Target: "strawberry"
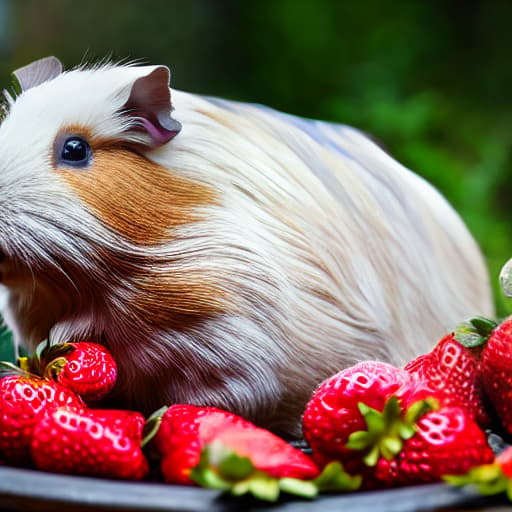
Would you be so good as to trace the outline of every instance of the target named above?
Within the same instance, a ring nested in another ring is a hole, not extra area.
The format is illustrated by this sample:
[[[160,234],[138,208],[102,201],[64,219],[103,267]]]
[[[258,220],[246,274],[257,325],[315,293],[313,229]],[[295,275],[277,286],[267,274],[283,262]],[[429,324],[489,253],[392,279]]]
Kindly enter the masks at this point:
[[[504,429],[510,434],[512,434],[512,408],[510,404],[512,400],[512,317],[509,317],[494,328],[488,337],[481,354],[482,370],[482,384],[488,397],[498,415]]]
[[[308,403],[303,416],[303,433],[313,452],[313,458],[321,467],[331,460],[341,460],[348,463],[352,458],[360,459],[360,455],[347,446],[350,435],[354,432],[363,430],[367,427],[364,417],[358,406],[360,402],[381,413],[389,399],[394,396],[406,405],[427,396],[427,390],[408,373],[387,363],[375,361],[365,361],[343,370],[321,383]]]
[[[96,402],[104,398],[111,390],[115,384],[117,377],[117,367],[115,361],[109,351],[103,346],[95,343],[87,342],[67,343],[55,345],[51,345],[45,340],[37,348],[34,356],[29,363],[30,371],[47,378],[52,378],[75,392],[87,403]]]
[[[42,379],[19,375],[9,375],[0,379],[0,456],[6,463],[18,465],[27,465],[30,460],[30,445],[36,424],[50,411],[60,406],[67,406],[79,410],[84,406],[82,400],[71,391],[58,383]]]
[[[508,406],[512,398],[512,317],[507,318],[499,324],[485,318],[477,317],[464,324],[456,330],[455,338],[464,344],[477,347],[480,352],[480,380],[481,386],[497,414],[503,428],[512,435],[512,408]]]
[[[425,382],[442,405],[462,407],[473,417],[482,428],[488,428],[491,422],[480,380],[481,372],[480,352],[482,348],[471,343],[466,346],[456,339],[457,333],[450,333],[441,339],[429,353],[419,356],[407,364],[404,369],[412,375]]]
[[[34,430],[31,446],[32,458],[36,467],[41,470],[79,475],[136,480],[142,479],[148,472],[148,463],[141,449],[143,417],[139,413],[113,410],[105,411],[88,409],[80,412],[66,408],[57,408],[40,420]]]
[[[161,468],[164,480],[171,483],[194,484],[229,491],[234,494],[250,493],[262,499],[275,500],[281,491],[311,497],[315,495],[322,489],[356,488],[360,482],[357,478],[353,479],[344,473],[340,465],[332,466],[322,475],[309,457],[269,431],[258,427],[246,420],[228,412],[211,407],[198,407],[180,404],[169,407],[161,417],[161,423],[153,441],[161,456]]]
[[[501,470],[506,477],[512,480],[512,447],[508,447],[497,457],[495,462],[499,465]]]
[[[403,445],[399,453],[388,460],[384,457],[380,458],[375,465],[375,478],[383,487],[398,486],[434,482],[439,481],[446,474],[462,474],[475,466],[492,462],[494,458],[494,454],[487,442],[487,436],[465,410],[457,407],[441,407],[440,409],[425,413],[416,423],[416,431],[413,436],[403,441]]]
[[[235,424],[245,428],[252,428],[251,423],[232,413],[211,407],[200,407],[182,404],[177,404],[170,407],[158,410],[148,421],[149,425],[155,423],[152,434],[148,436],[154,435],[152,443],[161,457],[161,466],[163,477],[166,482],[190,485],[195,484],[190,478],[191,469],[199,463],[201,451],[205,442],[205,436],[209,439],[212,433]]]

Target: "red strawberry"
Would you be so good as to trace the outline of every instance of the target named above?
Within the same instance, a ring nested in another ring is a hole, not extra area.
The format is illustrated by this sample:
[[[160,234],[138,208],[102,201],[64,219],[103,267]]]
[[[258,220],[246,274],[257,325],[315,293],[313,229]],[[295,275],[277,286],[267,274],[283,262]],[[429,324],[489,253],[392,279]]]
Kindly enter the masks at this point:
[[[141,479],[148,473],[148,463],[141,449],[142,435],[142,421],[136,417],[138,413],[127,413],[127,411],[108,411],[88,410],[79,412],[64,408],[58,408],[43,418],[35,427],[31,447],[31,452],[34,463],[38,469],[60,473],[135,480]],[[128,424],[123,428],[124,423]]]
[[[469,415],[463,409],[455,407],[443,407],[438,410],[426,413],[416,422],[416,433],[411,437],[403,442],[402,450],[390,460],[382,457],[378,460],[375,467],[375,477],[383,487],[407,485],[439,481],[446,474],[463,474],[473,467],[481,464],[485,464],[493,461],[494,455],[488,444],[486,435]]]
[[[201,451],[205,443],[205,438],[210,439],[213,433],[233,425],[239,425],[244,428],[251,428],[253,424],[236,415],[213,407],[200,407],[182,404],[177,404],[165,409],[159,410],[148,422],[157,421],[158,430],[152,442],[161,456],[161,468],[165,482],[193,485],[194,483],[190,478],[191,469],[199,463]]]
[[[353,457],[360,458],[360,454],[346,446],[350,435],[354,432],[366,429],[366,421],[358,406],[360,402],[377,411],[382,412],[391,397],[396,396],[405,408],[413,402],[425,398],[429,394],[426,389],[406,372],[387,363],[372,361],[365,361],[341,371],[323,382],[317,389],[308,403],[303,418],[303,429],[304,435],[313,451],[313,458],[321,466],[331,460],[340,460],[348,464]]]
[[[481,368],[480,358],[481,346],[470,345],[465,347],[461,342],[457,341],[455,332],[443,337],[428,354],[421,355],[407,364],[404,369],[412,375],[424,381],[443,405],[462,407],[473,417],[482,428],[487,428],[491,422],[484,399],[483,391],[480,380]]]
[[[164,414],[154,442],[162,456],[161,465],[164,481],[189,484],[196,482],[203,486],[232,491],[235,495],[250,492],[263,499],[276,500],[281,490],[305,496],[315,496],[320,487],[327,488],[336,480],[332,488],[340,488],[341,480],[345,488],[357,486],[359,480],[350,478],[342,472],[340,467],[330,468],[331,474],[325,475],[318,481],[314,481],[319,475],[318,469],[309,457],[277,436],[231,413],[211,407],[202,408],[184,405],[176,405],[169,408]]]
[[[502,452],[496,459],[496,463],[499,465],[501,470],[506,477],[512,480],[512,447],[509,447]],[[512,488],[511,491],[512,493]]]
[[[143,432],[146,421],[144,417],[140,412],[129,410],[105,409],[94,409],[93,411],[94,418],[102,422],[106,422],[112,431],[121,432],[128,437],[133,440],[140,443],[143,436]]]
[[[80,410],[84,405],[80,398],[68,389],[57,383],[40,379],[17,375],[11,375],[0,378],[0,457],[9,464],[26,465],[30,462],[29,448],[35,426],[46,413],[60,406],[67,406]]]
[[[87,403],[99,401],[109,393],[115,384],[117,377],[117,367],[115,361],[109,351],[103,346],[95,343],[87,342],[70,343],[50,345],[45,340],[37,349],[35,355],[30,364],[31,371],[47,378],[52,378],[72,390],[83,398]]]
[[[510,405],[512,401],[512,317],[511,316],[494,328],[489,336],[481,354],[482,368],[482,383],[485,390],[498,415],[503,426],[508,433],[512,435],[512,408]]]

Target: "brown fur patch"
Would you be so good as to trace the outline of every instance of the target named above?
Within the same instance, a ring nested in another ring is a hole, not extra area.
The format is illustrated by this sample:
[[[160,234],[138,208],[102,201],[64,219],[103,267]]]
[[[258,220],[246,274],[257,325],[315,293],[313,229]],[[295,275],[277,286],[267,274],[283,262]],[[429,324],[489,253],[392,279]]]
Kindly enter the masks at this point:
[[[164,242],[170,238],[171,229],[200,219],[195,208],[216,202],[214,192],[206,186],[182,177],[125,147],[121,146],[118,141],[101,140],[93,137],[83,127],[67,127],[64,133],[84,136],[91,146],[93,155],[92,166],[84,169],[73,169],[61,167],[57,171],[83,202],[108,226],[136,244],[151,245]]]
[[[108,226],[133,243],[144,246],[162,244],[171,240],[174,228],[201,219],[196,208],[215,203],[216,198],[214,192],[206,186],[177,175],[170,170],[151,161],[116,140],[98,139],[84,127],[72,126],[62,130],[55,143],[57,152],[66,137],[76,135],[83,136],[90,144],[93,156],[91,166],[84,169],[58,167],[54,159],[56,171],[95,215]],[[136,284],[137,291],[125,306],[145,322],[156,326],[181,330],[189,328],[206,316],[214,315],[223,312],[222,300],[224,293],[218,283],[218,276],[208,276],[189,270],[172,271],[172,262],[163,262],[148,256],[135,256],[131,259],[106,249],[101,254],[102,259],[120,277],[124,277]]]

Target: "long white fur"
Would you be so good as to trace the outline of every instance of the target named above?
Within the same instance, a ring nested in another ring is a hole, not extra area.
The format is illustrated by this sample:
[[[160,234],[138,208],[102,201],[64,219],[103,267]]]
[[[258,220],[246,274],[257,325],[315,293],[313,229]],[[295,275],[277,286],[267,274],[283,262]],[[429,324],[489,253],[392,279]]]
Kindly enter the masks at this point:
[[[85,336],[107,343],[122,367],[118,393],[128,404],[148,410],[174,401],[217,405],[232,410],[266,426],[298,436],[300,412],[312,390],[321,380],[340,369],[363,359],[381,359],[400,364],[427,350],[458,322],[474,314],[494,314],[486,269],[480,251],[459,217],[435,189],[392,159],[364,135],[349,127],[299,120],[259,106],[220,101],[172,90],[174,117],[182,123],[183,131],[166,145],[145,152],[147,158],[215,190],[221,202],[204,208],[204,220],[179,227],[165,246],[140,246],[129,242],[105,226],[52,170],[52,143],[62,126],[82,124],[100,138],[126,138],[126,118],[115,114],[125,102],[135,79],[148,74],[155,67],[105,66],[72,70],[19,95],[0,127],[0,248],[24,261],[17,278],[8,281],[8,305],[3,313],[18,342],[33,347],[50,328],[54,343]],[[224,291],[225,313],[205,319],[191,331],[158,330],[125,309],[128,302],[139,294],[139,283],[122,278],[101,259],[102,249],[142,262],[149,253],[159,263],[146,266],[147,276],[172,275],[178,280],[192,274],[216,277]],[[54,284],[42,283],[39,275],[50,267],[62,276]]]

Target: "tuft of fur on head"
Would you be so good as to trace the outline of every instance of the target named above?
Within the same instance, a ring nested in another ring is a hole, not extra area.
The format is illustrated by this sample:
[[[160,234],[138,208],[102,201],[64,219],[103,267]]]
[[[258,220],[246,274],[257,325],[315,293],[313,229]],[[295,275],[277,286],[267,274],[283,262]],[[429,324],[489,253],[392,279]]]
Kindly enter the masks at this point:
[[[149,412],[165,403],[183,402],[227,408],[274,430],[300,436],[300,414],[317,383],[342,368],[364,359],[379,359],[401,364],[434,344],[438,337],[472,314],[493,314],[486,268],[477,247],[462,222],[436,190],[393,160],[360,132],[347,127],[292,117],[258,106],[218,100],[173,90],[168,98],[162,85],[169,77],[163,67],[104,64],[70,70],[17,96],[0,128],[0,249],[6,256],[0,267],[9,298],[5,314],[19,341],[33,346],[50,331],[53,341],[88,339],[103,342],[112,350],[121,370],[115,396],[122,404]],[[71,133],[89,141],[92,157],[90,165],[80,169],[63,166],[54,149]]]

